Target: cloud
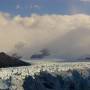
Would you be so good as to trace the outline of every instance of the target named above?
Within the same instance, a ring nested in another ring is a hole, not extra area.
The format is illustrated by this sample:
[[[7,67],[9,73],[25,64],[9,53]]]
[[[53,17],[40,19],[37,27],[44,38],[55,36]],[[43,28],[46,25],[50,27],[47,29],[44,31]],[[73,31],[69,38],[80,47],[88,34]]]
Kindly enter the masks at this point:
[[[36,9],[34,8],[39,9],[40,9],[40,6],[37,4],[31,4],[30,9]]]
[[[90,0],[81,0],[79,1],[86,2],[90,2]]]
[[[34,5],[34,8],[40,8],[40,6],[38,5]]]
[[[88,15],[81,14],[71,15],[42,15],[42,16],[34,14],[33,15],[29,17],[25,17],[17,16],[13,17],[8,14],[4,13],[0,13],[0,51],[4,51],[10,54],[15,52],[19,54],[26,58],[29,58],[32,54],[37,53],[42,49],[45,48],[49,49],[49,50],[51,53],[51,57],[76,57],[86,55],[90,55],[90,16]]]
[[[20,9],[20,5],[17,4],[16,7],[16,9]]]

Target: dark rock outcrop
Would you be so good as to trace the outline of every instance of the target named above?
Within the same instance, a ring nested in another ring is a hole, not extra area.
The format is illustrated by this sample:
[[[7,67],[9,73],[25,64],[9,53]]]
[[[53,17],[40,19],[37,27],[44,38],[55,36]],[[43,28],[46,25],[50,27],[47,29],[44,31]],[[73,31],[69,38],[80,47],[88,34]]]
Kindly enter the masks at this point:
[[[20,60],[17,58],[10,56],[3,52],[1,52],[0,55],[0,68],[11,67],[26,66],[30,65],[30,64]]]

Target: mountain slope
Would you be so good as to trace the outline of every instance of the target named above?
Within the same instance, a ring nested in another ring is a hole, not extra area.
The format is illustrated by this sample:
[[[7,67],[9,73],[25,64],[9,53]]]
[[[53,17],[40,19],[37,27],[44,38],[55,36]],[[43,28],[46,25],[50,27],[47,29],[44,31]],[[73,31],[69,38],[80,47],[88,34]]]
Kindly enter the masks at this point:
[[[20,60],[18,58],[12,57],[8,55],[3,52],[1,52],[0,55],[0,68],[5,67],[11,67],[24,66],[30,65],[30,64]]]

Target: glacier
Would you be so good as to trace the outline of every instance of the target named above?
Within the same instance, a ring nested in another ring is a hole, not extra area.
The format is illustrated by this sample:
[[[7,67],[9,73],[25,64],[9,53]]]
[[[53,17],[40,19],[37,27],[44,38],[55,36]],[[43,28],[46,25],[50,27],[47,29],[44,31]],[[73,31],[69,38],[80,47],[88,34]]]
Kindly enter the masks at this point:
[[[0,90],[90,90],[90,62],[62,62],[46,61],[32,61],[29,63],[33,64],[30,66],[14,67],[4,68],[0,68]]]

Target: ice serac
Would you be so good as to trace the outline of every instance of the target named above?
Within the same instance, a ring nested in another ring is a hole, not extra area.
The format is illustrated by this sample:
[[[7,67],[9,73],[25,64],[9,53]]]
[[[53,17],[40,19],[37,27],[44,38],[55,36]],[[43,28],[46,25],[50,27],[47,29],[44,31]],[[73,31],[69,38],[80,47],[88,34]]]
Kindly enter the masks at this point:
[[[20,60],[17,58],[10,56],[3,52],[1,52],[0,55],[0,68],[5,67],[11,67],[24,66],[30,65],[30,64]]]
[[[70,62],[66,63],[48,62],[39,62],[37,63],[36,63],[30,66],[17,67],[9,68],[1,68],[0,71],[0,90],[90,90],[90,62],[72,62],[74,63]]]

